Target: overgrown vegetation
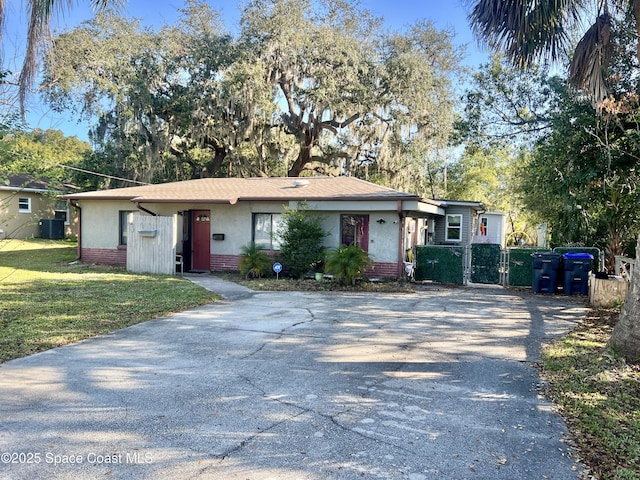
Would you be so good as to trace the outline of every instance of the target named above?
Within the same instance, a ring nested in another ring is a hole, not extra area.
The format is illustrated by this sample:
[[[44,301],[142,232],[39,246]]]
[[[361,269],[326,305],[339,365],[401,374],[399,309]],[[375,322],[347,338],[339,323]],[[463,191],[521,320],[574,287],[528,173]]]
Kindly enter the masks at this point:
[[[76,244],[66,241],[29,240],[2,240],[0,244],[0,362],[28,355],[102,334],[165,315],[214,301],[220,297],[178,277],[141,275],[129,274],[121,269],[78,264],[73,262],[76,256]]]
[[[542,358],[542,373],[548,383],[547,394],[559,407],[561,413],[566,419],[573,434],[573,440],[581,454],[581,461],[588,465],[594,478],[619,480],[626,479],[640,479],[640,365],[628,365],[623,357],[608,349],[607,344],[619,315],[619,309],[593,309],[581,324],[566,336],[558,340],[544,350]]]

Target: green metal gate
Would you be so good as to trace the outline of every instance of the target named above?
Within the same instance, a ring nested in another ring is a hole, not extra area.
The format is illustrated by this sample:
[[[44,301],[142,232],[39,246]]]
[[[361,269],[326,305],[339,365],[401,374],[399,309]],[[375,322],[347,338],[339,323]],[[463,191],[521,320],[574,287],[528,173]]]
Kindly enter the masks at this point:
[[[487,284],[497,284],[501,283],[501,256],[502,250],[500,244],[471,244],[470,275],[470,281],[474,283]]]

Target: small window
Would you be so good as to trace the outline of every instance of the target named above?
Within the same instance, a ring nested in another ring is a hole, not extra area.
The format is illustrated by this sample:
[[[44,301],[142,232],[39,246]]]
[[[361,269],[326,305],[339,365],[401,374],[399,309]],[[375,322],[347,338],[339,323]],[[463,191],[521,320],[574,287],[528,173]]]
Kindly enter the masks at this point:
[[[283,217],[279,214],[265,213],[253,213],[252,236],[252,240],[256,245],[260,245],[267,250],[279,250],[280,245],[276,234]]]
[[[119,245],[127,245],[129,215],[134,212],[130,211],[119,211]]]
[[[18,200],[18,211],[21,213],[31,213],[31,198],[25,197],[20,197]]]
[[[479,225],[479,232],[480,236],[487,236],[487,233],[488,221],[487,217],[481,217]]]
[[[451,241],[460,242],[462,238],[462,215],[458,214],[452,215],[446,215],[446,223],[447,221],[446,230],[446,241]]]
[[[68,202],[64,200],[57,200],[55,207],[55,219],[64,220],[65,225],[69,225],[69,211]]]

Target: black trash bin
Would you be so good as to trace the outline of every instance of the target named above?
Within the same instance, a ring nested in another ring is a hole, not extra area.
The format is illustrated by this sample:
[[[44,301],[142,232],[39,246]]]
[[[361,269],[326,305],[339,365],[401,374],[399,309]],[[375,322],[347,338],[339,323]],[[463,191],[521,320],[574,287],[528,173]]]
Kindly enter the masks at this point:
[[[593,259],[593,255],[586,253],[567,253],[563,255],[564,272],[563,293],[566,295],[588,295],[588,286],[589,274],[592,269]]]
[[[533,278],[532,285],[533,293],[547,293],[551,294],[556,293],[558,285],[558,273],[560,269],[561,255],[551,252],[537,252],[532,255]]]

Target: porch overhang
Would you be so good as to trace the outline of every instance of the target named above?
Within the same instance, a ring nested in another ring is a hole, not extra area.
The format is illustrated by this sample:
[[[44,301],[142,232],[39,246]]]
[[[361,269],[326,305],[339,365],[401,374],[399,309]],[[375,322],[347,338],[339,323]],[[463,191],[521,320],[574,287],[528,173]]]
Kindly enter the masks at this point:
[[[421,200],[406,200],[402,202],[402,211],[405,216],[416,217],[416,218],[434,216],[445,216],[445,209],[440,204],[433,202],[434,203]]]

